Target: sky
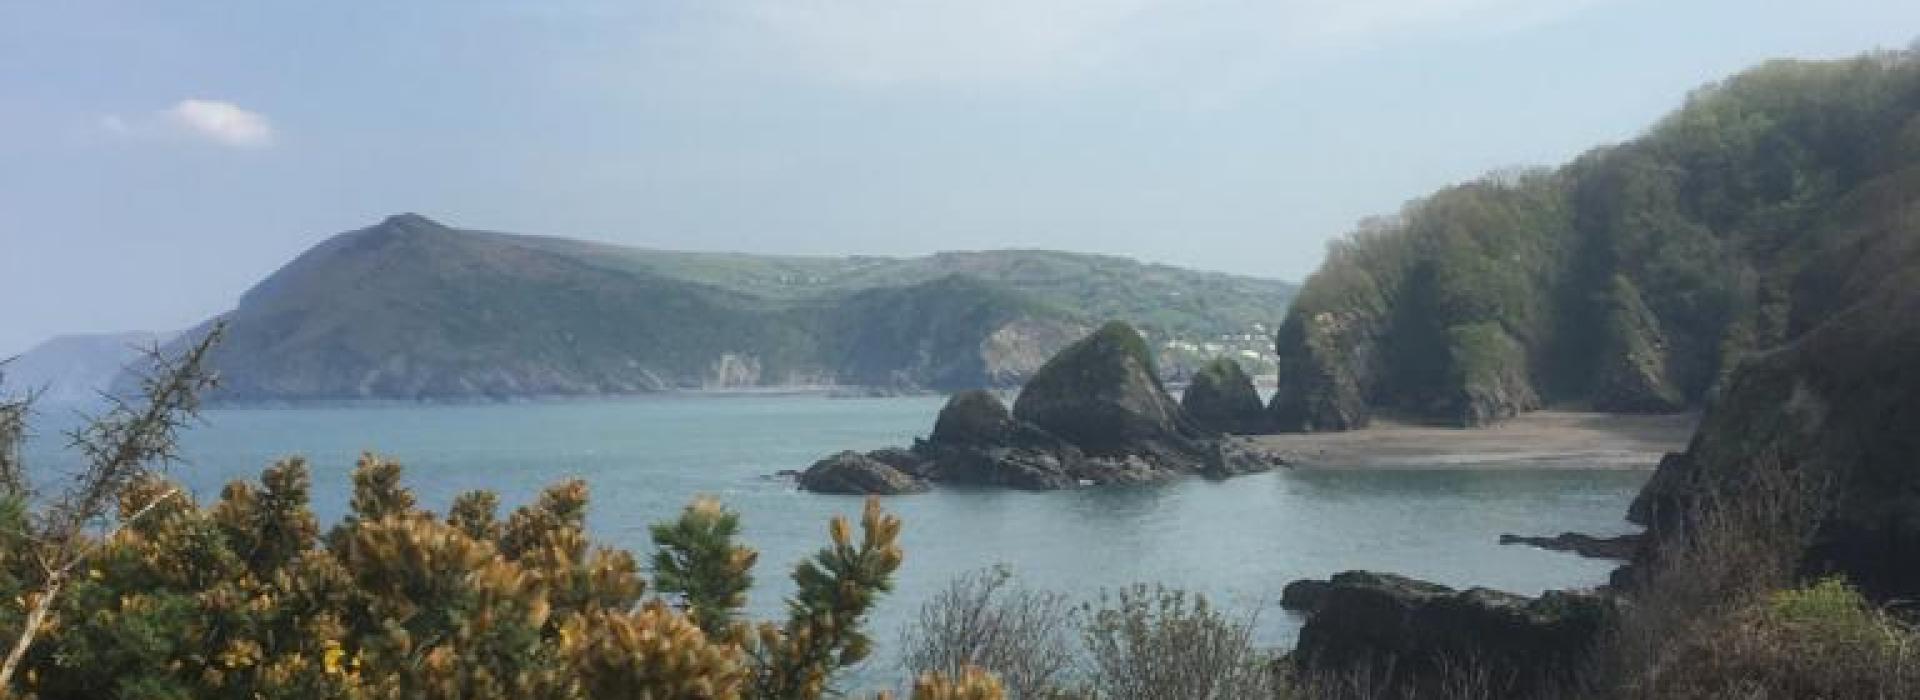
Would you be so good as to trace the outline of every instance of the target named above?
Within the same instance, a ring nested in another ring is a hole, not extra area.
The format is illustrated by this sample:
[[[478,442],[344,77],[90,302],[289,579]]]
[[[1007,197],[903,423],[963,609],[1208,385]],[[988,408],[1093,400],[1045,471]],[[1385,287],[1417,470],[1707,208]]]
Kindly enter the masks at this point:
[[[578,0],[361,2],[0,0],[0,357],[60,333],[181,329],[230,308],[248,287],[320,239],[408,210],[460,227],[570,236],[659,248],[815,254],[917,255],[941,250],[1022,247],[1109,253],[1194,267],[1298,280],[1317,266],[1328,240],[1431,190],[1503,167],[1558,164],[1590,147],[1632,138],[1698,87],[1769,58],[1830,58],[1910,45],[1920,33],[1920,2],[1699,0]]]

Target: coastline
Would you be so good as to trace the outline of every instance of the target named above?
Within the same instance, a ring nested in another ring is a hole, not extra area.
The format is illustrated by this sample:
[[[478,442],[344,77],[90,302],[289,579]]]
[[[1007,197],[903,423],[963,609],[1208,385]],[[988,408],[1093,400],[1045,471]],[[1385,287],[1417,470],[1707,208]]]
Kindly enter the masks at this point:
[[[1352,469],[1450,469],[1455,468],[1539,470],[1564,469],[1651,470],[1665,453],[1683,450],[1699,420],[1699,414],[1641,415],[1548,410],[1531,412],[1490,427],[1465,429],[1414,424],[1395,420],[1376,420],[1372,426],[1358,431],[1247,436],[1250,446],[1280,457],[1297,469],[1331,470]]]

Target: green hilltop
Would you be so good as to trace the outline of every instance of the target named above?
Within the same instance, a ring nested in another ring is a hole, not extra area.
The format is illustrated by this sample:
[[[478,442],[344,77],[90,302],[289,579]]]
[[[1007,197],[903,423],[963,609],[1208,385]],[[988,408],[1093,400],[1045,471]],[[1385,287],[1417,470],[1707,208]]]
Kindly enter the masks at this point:
[[[618,394],[678,389],[852,386],[894,390],[949,389],[1016,385],[1056,351],[1105,318],[1133,319],[1160,345],[1243,349],[1278,322],[1294,290],[1287,283],[1140,263],[1123,258],[1042,251],[956,252],[916,258],[775,256],[649,250],[567,239],[456,229],[410,213],[325,240],[261,282],[227,315],[229,337],[212,359],[224,378],[217,399],[247,401],[331,399],[445,399]]]

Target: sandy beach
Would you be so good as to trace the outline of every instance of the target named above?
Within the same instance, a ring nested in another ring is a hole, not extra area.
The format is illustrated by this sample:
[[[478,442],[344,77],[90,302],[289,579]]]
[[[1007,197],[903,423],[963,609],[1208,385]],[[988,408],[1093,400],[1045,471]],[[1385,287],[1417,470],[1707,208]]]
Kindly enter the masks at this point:
[[[1256,447],[1277,455],[1299,469],[1437,469],[1466,467],[1502,469],[1652,469],[1664,453],[1683,450],[1698,421],[1698,414],[1664,415],[1626,415],[1539,410],[1489,428],[1461,429],[1419,425],[1376,419],[1371,427],[1361,431],[1257,436],[1248,438]]]

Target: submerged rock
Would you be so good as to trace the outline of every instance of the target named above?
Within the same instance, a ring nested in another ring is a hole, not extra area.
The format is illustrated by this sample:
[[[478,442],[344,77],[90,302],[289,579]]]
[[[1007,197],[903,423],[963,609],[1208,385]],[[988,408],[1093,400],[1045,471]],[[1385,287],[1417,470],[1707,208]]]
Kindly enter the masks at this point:
[[[1181,406],[1200,427],[1213,432],[1239,434],[1256,434],[1268,431],[1268,416],[1251,379],[1233,359],[1221,357],[1213,360],[1199,370],[1181,398]]]
[[[848,450],[820,460],[799,475],[798,481],[800,488],[819,493],[865,495],[869,494],[892,495],[925,491],[926,485],[921,480],[871,455]]]
[[[1610,599],[1591,593],[1551,591],[1535,599],[1481,588],[1462,590],[1391,574],[1351,571],[1334,576],[1311,595],[1311,609],[1292,657],[1303,670],[1336,674],[1373,674],[1375,682],[1422,697],[1439,694],[1443,678],[1467,671],[1482,675],[1495,685],[1488,689],[1494,697],[1526,697],[1560,685],[1578,671],[1613,609]]]

